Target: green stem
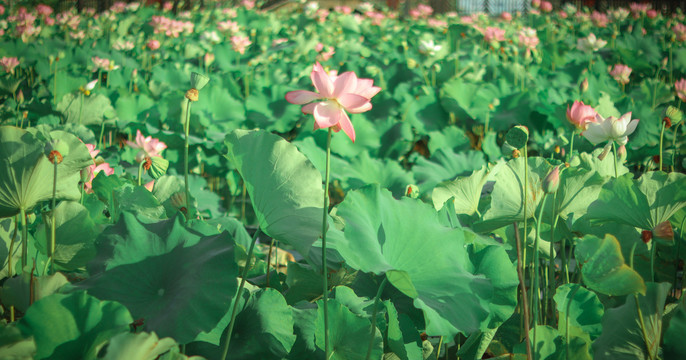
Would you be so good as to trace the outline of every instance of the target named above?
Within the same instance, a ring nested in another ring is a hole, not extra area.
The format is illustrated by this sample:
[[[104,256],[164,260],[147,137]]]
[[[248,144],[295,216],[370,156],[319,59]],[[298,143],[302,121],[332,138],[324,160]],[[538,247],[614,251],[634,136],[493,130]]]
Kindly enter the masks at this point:
[[[674,129],[674,134],[672,144],[672,148],[674,152],[672,159],[671,166],[670,170],[673,172],[674,170],[675,162],[678,155],[678,150],[676,147],[676,141],[678,133],[679,127],[682,123],[678,123]]]
[[[523,235],[522,239],[523,243],[523,268],[524,274],[526,274],[527,266],[527,256],[526,258],[528,243],[527,221],[528,197],[527,191],[528,187],[528,161],[527,146],[525,143],[524,147],[524,151],[523,155],[524,159],[524,170],[523,193]]]
[[[538,247],[540,239],[540,229],[545,201],[547,194],[544,193],[541,204],[538,216],[536,220],[536,234],[534,246],[534,270],[533,297],[534,303],[532,304],[533,310],[533,322],[534,326],[533,337],[533,353],[536,354],[537,341],[537,330],[536,328],[538,324],[540,295],[539,294],[539,254]],[[552,247],[552,240],[551,245]]]
[[[663,140],[665,127],[665,123],[666,122],[662,121],[660,134],[659,153],[659,166],[658,171],[662,171],[663,157]]]
[[[57,99],[56,101],[57,95],[57,74],[58,76],[57,67],[57,61],[55,61],[54,73],[54,77],[53,101],[53,105],[56,106],[57,104]]]
[[[679,239],[677,243],[676,259],[675,263],[674,284],[672,288],[674,292],[674,295],[676,298],[677,294],[677,285],[679,268],[680,250],[681,244],[683,241],[683,234],[684,234],[683,230],[684,222],[686,222],[686,217],[684,217],[679,227]],[[16,235],[16,230],[15,233]]]
[[[619,177],[618,176],[618,172],[617,157],[616,145],[614,141],[612,141],[612,148],[613,152],[614,166],[615,178]]]
[[[84,101],[84,96],[83,92],[81,92],[80,97],[79,113],[78,118],[78,124],[80,125],[82,121],[82,112]]]
[[[329,359],[330,355],[329,340],[328,298],[328,279],[326,246],[327,220],[329,201],[329,183],[330,161],[330,153],[332,132],[332,128],[329,127],[327,136],[325,176],[324,206],[323,207],[322,234],[322,268],[323,290],[323,301],[324,321],[325,335],[324,333],[325,345],[325,359]]]
[[[98,142],[98,148],[102,150],[103,148],[103,138],[105,126],[105,122],[103,119],[101,126],[100,135],[99,133]]]
[[[529,313],[529,307],[528,307],[524,273],[522,265],[523,264],[521,240],[519,238],[519,232],[516,221],[513,225],[514,229],[515,239],[517,254],[517,272],[519,281],[519,285],[521,293],[521,302],[520,307],[523,311],[524,334],[525,334],[527,354],[527,360],[532,360],[532,355],[531,342],[529,336],[529,328],[530,330],[529,322],[530,318]]]
[[[380,285],[376,295],[374,299],[374,303],[371,321],[370,333],[369,338],[369,343],[365,359],[368,360],[370,359],[374,341],[375,337],[376,323],[376,319],[378,311],[378,307],[381,295],[384,289],[388,279],[384,275],[384,279]]]
[[[577,285],[572,292],[570,298],[569,296],[568,302],[566,307],[565,318],[565,334],[566,360],[569,360],[569,353],[570,355],[569,346],[569,316],[571,304],[574,297],[576,293],[581,286]]]
[[[553,193],[552,216],[553,217],[550,240],[549,261],[549,281],[548,302],[551,306],[551,311],[554,315],[553,296],[556,287],[555,280],[554,253],[553,255],[554,249],[553,245],[555,236],[555,230],[559,215],[557,210],[556,205],[557,192]],[[551,320],[555,321],[555,316],[553,316]]]
[[[139,165],[137,181],[138,186],[141,186],[142,184],[142,180],[143,168],[146,161],[144,159]]]
[[[13,235],[10,243],[8,255],[8,272],[7,276],[8,278],[12,278],[14,274],[13,271],[13,266],[12,262],[14,250],[14,246],[16,238],[18,231],[18,223],[19,221],[16,215],[14,220],[15,224]],[[676,274],[675,277],[676,279]]]
[[[223,349],[223,353],[221,359],[226,360],[227,355],[229,350],[232,334],[235,323],[235,319],[237,312],[239,302],[242,297],[242,293],[244,288],[247,276],[248,271],[250,266],[255,245],[257,241],[258,235],[260,231],[259,226],[254,234],[248,252],[245,265],[242,272],[241,279],[232,308],[231,317],[225,342]]]
[[[50,263],[51,274],[54,274],[54,256],[56,240],[56,217],[55,213],[56,209],[56,197],[57,175],[57,171],[58,163],[55,158],[55,160],[53,163],[54,170],[52,199],[51,220],[51,241],[50,245],[49,258],[48,262]]]
[[[651,245],[650,262],[650,267],[651,281],[655,283],[655,275],[654,266],[656,251],[657,243],[653,240]]]
[[[567,161],[570,162],[571,162],[573,156],[574,140],[576,133],[576,131],[572,131],[570,143],[569,153],[567,156]]]
[[[22,257],[21,255],[22,263],[22,273],[24,269],[28,264],[28,246],[27,248],[28,238],[27,219],[25,210],[22,208],[20,208],[20,217],[22,228]]]
[[[651,347],[647,333],[644,320],[643,318],[642,311],[640,307],[638,295],[636,292],[634,295],[638,316],[643,338],[645,343],[648,354],[650,360],[654,360],[654,357],[651,351]]]
[[[185,112],[184,131],[185,135],[184,152],[184,176],[185,196],[185,200],[188,216],[191,214],[190,205],[189,177],[189,142],[190,120],[190,115],[191,101],[184,97],[182,108],[185,107]]]

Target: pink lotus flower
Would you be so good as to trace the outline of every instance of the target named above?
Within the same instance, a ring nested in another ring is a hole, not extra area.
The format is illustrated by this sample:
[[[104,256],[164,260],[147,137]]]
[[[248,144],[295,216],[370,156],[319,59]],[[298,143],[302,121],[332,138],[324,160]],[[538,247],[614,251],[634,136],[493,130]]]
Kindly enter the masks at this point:
[[[285,99],[292,104],[304,105],[301,111],[306,114],[313,114],[315,119],[314,129],[332,128],[336,132],[342,130],[355,142],[355,131],[346,111],[352,113],[361,113],[372,109],[370,99],[382,89],[373,85],[373,79],[358,78],[354,72],[348,72],[338,75],[336,71],[326,72],[320,64],[316,63],[311,74],[311,79],[318,92],[300,90],[288,92]]]
[[[587,105],[580,101],[575,101],[570,110],[569,106],[567,109],[566,116],[568,121],[574,125],[577,129],[582,130],[586,130],[588,123],[596,122],[596,118],[597,112],[591,106]]]
[[[99,70],[108,71],[115,70],[119,68],[119,66],[114,64],[114,61],[108,59],[100,58],[96,56],[92,57],[92,62],[93,62],[95,66],[94,67],[93,72],[95,72]]]
[[[154,156],[161,157],[161,151],[167,148],[166,144],[150,136],[144,137],[140,131],[141,130],[137,130],[135,142],[127,141],[127,144],[133,148],[141,149],[136,157],[136,161],[140,162],[144,161],[146,157],[152,157]]]
[[[238,23],[233,21],[227,20],[222,22],[217,23],[217,27],[220,31],[225,32],[232,33],[230,34],[237,33],[240,29]]]
[[[611,70],[608,68],[610,75],[618,82],[623,85],[629,84],[629,77],[632,71],[631,67],[621,64],[616,64]]]
[[[235,8],[225,8],[223,9],[222,10],[222,14],[223,14],[230,18],[234,18],[237,17],[237,12]]]
[[[149,49],[153,51],[159,49],[160,47],[160,43],[158,40],[152,39],[146,43],[146,45]]]
[[[108,163],[103,161],[99,164],[95,157],[99,154],[99,150],[95,150],[95,145],[91,144],[85,144],[88,149],[91,156],[93,160],[93,164],[87,168],[89,180],[84,183],[84,188],[87,193],[92,193],[92,181],[98,173],[102,171],[108,176],[114,174],[114,170]]]
[[[17,57],[2,57],[0,60],[0,64],[6,73],[14,74],[14,70],[20,63]]]
[[[599,11],[594,11],[591,15],[591,20],[596,27],[598,27],[605,28],[609,22],[609,19],[607,15],[603,13],[597,12]]]
[[[656,10],[652,9],[651,9],[647,11],[646,14],[648,18],[653,19],[657,17],[658,13]]]
[[[352,8],[348,6],[340,6],[340,5],[334,7],[334,11],[339,13],[348,14],[352,13]]]
[[[523,46],[526,50],[526,56],[530,56],[531,51],[534,50],[539,43],[539,39],[537,36],[536,30],[528,27],[525,27],[520,31],[519,36],[519,42],[520,46]]]
[[[601,39],[596,38],[596,37],[592,32],[585,38],[581,38],[577,40],[577,49],[581,51],[589,53],[597,51],[601,48],[605,46],[607,42]]]
[[[110,11],[113,13],[122,13],[127,10],[127,5],[125,2],[119,1],[117,2],[116,2],[110,7]]]
[[[236,51],[240,53],[241,55],[244,54],[247,47],[252,44],[252,43],[247,36],[232,36],[231,39],[232,48]]]
[[[1,4],[0,5],[0,15],[4,15],[5,11],[5,7]]]
[[[53,26],[55,23],[55,19],[51,17],[45,17],[44,20],[45,25],[49,26]]]
[[[675,82],[675,91],[677,95],[682,102],[686,102],[686,79],[683,78]]]
[[[242,0],[241,3],[246,9],[250,10],[254,8],[255,6],[255,1],[253,0]]]
[[[173,8],[173,2],[169,1],[167,1],[163,3],[163,11],[171,11]]]
[[[330,59],[335,53],[334,48],[331,46],[326,46],[327,50],[323,51],[325,47],[322,43],[318,43],[315,47],[315,51],[319,53],[318,57],[322,59],[322,61],[326,61]]]
[[[512,20],[512,16],[509,12],[505,12],[505,11],[500,14],[500,19],[504,21],[510,21]]]
[[[430,27],[437,29],[445,29],[448,27],[448,23],[446,21],[433,18],[429,18],[428,20],[427,18],[427,25]]]
[[[498,42],[504,41],[505,39],[504,34],[505,36],[505,31],[506,30],[495,27],[487,27],[486,29],[482,31],[482,32],[484,36],[484,40],[487,42],[495,41]]]
[[[552,11],[553,7],[553,6],[550,2],[546,1],[542,1],[540,5],[541,11],[545,13],[548,13]]]
[[[35,9],[38,14],[44,17],[51,15],[53,12],[52,6],[51,8],[50,6],[43,4],[38,4]]]
[[[569,15],[568,14],[568,13],[562,10],[561,10],[559,11],[558,12],[558,16],[562,19],[567,19]]]
[[[681,23],[676,23],[673,28],[673,32],[674,32],[678,41],[682,42],[686,41],[686,25],[685,25]]]
[[[541,0],[533,0],[531,1],[531,5],[533,8],[537,8],[541,6]]]
[[[604,149],[599,158],[602,159],[606,156],[610,149],[613,141],[620,146],[628,144],[628,136],[634,132],[639,122],[638,118],[631,120],[631,111],[617,119],[613,117],[604,118],[597,113],[595,122],[588,123],[587,129],[581,133],[588,141],[595,145],[605,141],[608,141]]]

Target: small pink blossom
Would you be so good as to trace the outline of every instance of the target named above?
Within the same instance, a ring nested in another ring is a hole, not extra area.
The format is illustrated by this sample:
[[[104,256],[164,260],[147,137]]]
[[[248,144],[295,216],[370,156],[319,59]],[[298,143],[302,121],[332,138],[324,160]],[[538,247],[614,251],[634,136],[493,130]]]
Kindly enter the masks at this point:
[[[247,10],[250,10],[254,8],[255,6],[255,1],[253,0],[242,0],[241,3]]]
[[[495,41],[496,42],[500,42],[505,41],[505,31],[506,30],[495,27],[487,27],[486,29],[482,31],[484,36],[484,40],[487,42]]]
[[[621,84],[625,85],[629,83],[629,77],[632,71],[631,67],[621,64],[616,64],[612,69],[608,68],[611,77]]]
[[[240,30],[239,25],[238,23],[230,20],[227,20],[222,22],[218,22],[217,25],[218,30],[232,34],[236,33]]]
[[[0,5],[0,15],[4,15],[5,11],[5,7],[1,4]]]
[[[340,5],[334,7],[334,11],[340,13],[346,14],[350,14],[352,12],[352,8],[348,6],[340,6]]]
[[[116,2],[110,7],[110,11],[114,13],[122,13],[127,10],[127,5],[125,2],[119,1],[117,2]]]
[[[153,51],[159,49],[160,47],[160,43],[158,40],[152,39],[146,43],[146,45],[149,49]]]
[[[444,29],[448,27],[448,23],[446,21],[433,18],[429,18],[428,20],[427,18],[427,25],[430,27],[438,29]]]
[[[14,74],[15,69],[20,63],[17,57],[4,57],[0,58],[0,64],[6,73]]]
[[[559,12],[558,10],[558,16],[562,19],[567,19],[568,17],[568,13],[564,11],[560,10]]]
[[[648,3],[637,3],[635,2],[630,4],[630,9],[632,13],[633,18],[636,19],[640,18],[641,15],[646,13],[651,7],[652,6]]]
[[[586,105],[580,101],[575,101],[570,109],[568,106],[566,114],[567,120],[579,130],[585,130],[589,123],[596,122],[596,117],[597,113],[593,107]]]
[[[236,51],[240,53],[241,55],[245,53],[246,48],[252,44],[252,43],[247,36],[232,36],[231,39],[232,48]]]
[[[315,51],[319,53],[318,57],[323,61],[327,61],[328,60],[332,57],[335,52],[333,47],[331,46],[326,46],[327,50],[323,51],[325,47],[322,43],[318,43],[315,47]]]
[[[43,4],[38,4],[35,9],[38,14],[44,17],[51,15],[53,12],[53,8],[47,5]]]
[[[553,4],[547,1],[541,1],[540,6],[541,11],[545,13],[548,13],[552,11],[553,9]]]
[[[89,180],[84,183],[84,188],[87,193],[92,193],[92,181],[99,172],[104,172],[108,176],[114,174],[114,169],[106,162],[101,162],[99,165],[96,158],[100,150],[95,150],[95,145],[91,144],[85,144],[88,149],[91,156],[93,160],[93,164],[87,168]]]
[[[541,5],[541,0],[532,0],[531,2],[531,6],[534,8],[539,8]]]
[[[171,11],[173,8],[173,2],[169,1],[167,1],[163,3],[163,11]]]
[[[45,17],[44,20],[45,25],[49,26],[53,26],[55,23],[55,19],[51,17]]]
[[[658,12],[656,10],[652,9],[651,9],[647,11],[646,14],[648,18],[653,19],[657,17],[658,16]]]
[[[99,56],[94,56],[91,60],[93,61],[94,67],[93,72],[100,70],[107,71],[115,70],[119,68],[119,66],[114,64],[114,61],[108,59],[102,58],[97,57]]]
[[[520,46],[523,46],[526,50],[526,56],[530,55],[531,51],[535,49],[539,43],[539,39],[537,36],[536,30],[528,27],[524,27],[520,32],[518,37]]]
[[[145,138],[139,130],[138,130],[135,138],[135,142],[127,141],[127,144],[133,148],[137,149],[141,149],[136,157],[136,161],[140,163],[140,162],[144,161],[146,157],[161,157],[161,152],[167,148],[166,144],[149,136]]]
[[[272,47],[275,47],[283,43],[285,43],[289,41],[289,39],[287,38],[277,38],[272,41]]]
[[[683,78],[675,82],[675,91],[677,95],[682,102],[686,102],[686,79],[684,78]]]
[[[225,8],[223,9],[222,10],[222,14],[223,14],[230,18],[234,18],[237,17],[237,12],[235,8]]]
[[[293,91],[286,94],[286,100],[293,104],[303,105],[302,112],[306,114],[313,114],[315,120],[314,129],[332,128],[336,132],[342,130],[355,142],[355,131],[346,111],[352,113],[361,113],[372,109],[370,99],[382,89],[373,85],[373,79],[358,78],[354,72],[348,72],[338,75],[336,71],[326,72],[320,64],[316,63],[311,74],[311,79],[317,92],[301,90]]]
[[[672,29],[675,34],[678,41],[682,42],[686,41],[686,25],[685,25],[681,23],[676,23]]]
[[[511,21],[512,19],[512,15],[508,12],[505,11],[500,14],[500,19],[504,21]]]
[[[591,15],[591,20],[596,27],[598,27],[605,28],[609,22],[609,19],[607,15],[603,13],[597,12],[599,11],[594,11]]]

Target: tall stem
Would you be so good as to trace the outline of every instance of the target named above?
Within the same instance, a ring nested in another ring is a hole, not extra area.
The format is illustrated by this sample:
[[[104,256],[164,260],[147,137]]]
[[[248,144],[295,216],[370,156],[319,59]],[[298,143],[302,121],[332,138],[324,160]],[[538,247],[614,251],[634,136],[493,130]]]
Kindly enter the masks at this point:
[[[188,167],[189,157],[189,142],[190,120],[190,115],[191,101],[184,97],[184,104],[186,109],[185,114],[184,131],[185,135],[184,154],[184,174],[185,196],[185,201],[187,210],[190,216],[190,203],[189,180],[189,171]]]
[[[143,160],[139,165],[138,174],[138,179],[137,177],[138,185],[139,186],[143,185],[142,184],[142,180],[143,168],[146,161],[147,160]]]
[[[329,359],[330,354],[329,341],[329,330],[328,307],[328,273],[327,268],[326,245],[327,220],[329,201],[329,183],[330,161],[330,152],[332,132],[331,126],[329,127],[327,136],[325,178],[324,182],[325,186],[322,226],[322,268],[323,290],[323,309],[324,313],[325,341],[325,359]]]
[[[541,225],[544,205],[547,194],[544,194],[541,201],[541,205],[538,216],[536,220],[536,234],[534,246],[534,267],[533,271],[534,275],[533,290],[533,302],[532,306],[533,310],[533,353],[536,354],[536,349],[537,343],[536,343],[538,319],[539,315],[539,304],[540,300],[539,289],[539,253],[538,248],[540,237],[540,227]],[[552,238],[551,240],[551,247],[552,245]]]
[[[80,100],[78,120],[78,124],[80,125],[82,121],[82,112],[84,101],[84,95],[82,91],[80,94]]]
[[[523,230],[523,268],[524,274],[526,274],[527,263],[527,259],[526,255],[527,251],[527,240],[528,236],[527,227],[528,192],[527,194],[528,186],[528,161],[527,146],[525,143],[524,147],[524,151],[523,155],[525,164],[524,165],[525,173],[524,171],[523,192]]]
[[[559,218],[559,215],[557,209],[557,192],[553,193],[552,214],[553,221],[552,222],[551,233],[550,238],[551,244],[549,252],[549,281],[548,302],[551,307],[551,311],[554,316],[555,313],[553,303],[553,296],[556,287],[555,280],[554,252],[553,244],[554,242],[556,225]],[[557,317],[552,316],[553,323]]]
[[[374,303],[371,321],[371,325],[369,339],[369,343],[365,359],[368,360],[370,359],[374,341],[375,336],[376,324],[376,319],[378,311],[378,307],[381,295],[387,283],[387,277],[384,276],[384,279],[380,285],[376,295],[374,299]]]
[[[228,329],[226,340],[223,349],[223,354],[221,359],[224,360],[226,359],[229,349],[233,330],[235,323],[235,318],[237,313],[238,303],[242,297],[242,293],[244,288],[247,276],[248,271],[250,267],[251,262],[254,249],[260,230],[259,226],[254,235],[250,246],[248,252],[245,265],[242,272],[241,279],[234,303],[232,307],[231,318]]]
[[[54,170],[52,199],[51,220],[51,235],[50,252],[49,250],[50,257],[48,262],[50,263],[51,274],[54,274],[54,256],[56,240],[56,217],[55,213],[56,209],[56,196],[57,174],[57,169],[58,163],[56,159],[53,163]]]
[[[612,146],[614,162],[614,166],[615,178],[619,177],[618,176],[618,171],[617,156],[616,145],[614,141],[612,141]]]
[[[21,255],[22,263],[22,274],[24,270],[28,263],[28,249],[27,245],[28,241],[28,235],[27,222],[26,213],[24,209],[20,207],[20,217],[22,228],[22,257]]]
[[[663,120],[661,123],[660,139],[659,148],[659,166],[658,171],[662,171],[663,157],[663,140],[665,127],[665,123]]]
[[[532,355],[531,342],[529,336],[529,322],[530,318],[526,292],[525,279],[523,269],[522,249],[517,223],[513,223],[517,254],[517,270],[520,286],[521,296],[522,302],[521,307],[524,313],[524,330],[526,342],[527,356],[527,360],[532,360]]]
[[[576,133],[576,131],[572,131],[570,143],[569,153],[567,156],[567,161],[570,162],[571,162],[573,156],[574,140]]]

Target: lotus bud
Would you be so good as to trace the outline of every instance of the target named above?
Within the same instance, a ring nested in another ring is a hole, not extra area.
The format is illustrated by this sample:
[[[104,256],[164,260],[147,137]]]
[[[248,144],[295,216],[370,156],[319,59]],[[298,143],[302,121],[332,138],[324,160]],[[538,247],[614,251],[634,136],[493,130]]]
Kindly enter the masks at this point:
[[[208,76],[194,72],[191,75],[191,88],[199,90],[202,90],[207,84],[210,80]]]
[[[213,63],[215,59],[215,55],[211,53],[206,53],[204,56],[204,61],[207,66],[209,66]]]
[[[580,92],[583,93],[587,91],[589,86],[588,80],[589,79],[585,78],[580,85]]]
[[[405,192],[405,196],[416,199],[419,195],[419,189],[416,185],[412,184],[411,184],[407,186]]]
[[[668,128],[672,126],[681,122],[683,118],[683,113],[681,110],[670,105],[665,111],[665,117],[663,120],[665,123],[665,127]]]
[[[624,145],[622,145],[617,148],[617,156],[621,158],[625,156],[626,156],[626,146]]]
[[[18,92],[17,97],[16,95],[16,100],[18,104],[22,104],[25,100],[24,95],[22,90],[20,89]]]
[[[151,163],[149,169],[149,173],[154,179],[158,179],[164,175],[165,175],[169,166],[169,161],[163,158],[158,156],[150,157]]]
[[[85,90],[90,91],[92,91],[95,87],[98,82],[98,79],[95,79],[85,85]]]
[[[55,139],[47,143],[44,150],[45,154],[48,158],[51,163],[55,164],[56,161],[57,165],[63,161],[63,157],[68,155],[69,151],[69,146],[65,143],[57,139]]]
[[[542,185],[544,192],[549,194],[554,193],[558,190],[560,181],[560,166],[556,166],[544,179]]]
[[[656,226],[652,231],[652,236],[657,239],[669,241],[670,242],[674,240],[674,233],[670,221],[664,221]]]

